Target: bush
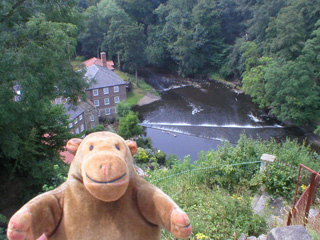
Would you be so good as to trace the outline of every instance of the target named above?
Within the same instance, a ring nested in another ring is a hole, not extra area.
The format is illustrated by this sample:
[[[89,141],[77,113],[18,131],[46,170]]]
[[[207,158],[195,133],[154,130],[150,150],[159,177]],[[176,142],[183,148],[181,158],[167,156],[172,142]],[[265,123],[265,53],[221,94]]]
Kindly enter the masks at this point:
[[[54,165],[53,167],[53,171],[55,174],[55,176],[50,180],[52,180],[50,183],[44,184],[42,188],[44,192],[49,191],[54,189],[57,187],[67,180],[67,178],[69,167],[68,165],[64,165],[60,166],[58,165]]]
[[[164,165],[165,164],[166,156],[166,155],[163,151],[159,150],[155,153],[156,160],[157,158],[157,163],[161,165]]]
[[[147,138],[139,137],[136,142],[137,142],[138,147],[147,148],[152,148],[152,142],[150,137]]]
[[[129,114],[121,118],[119,122],[119,135],[123,137],[124,139],[128,139],[138,135],[142,134],[142,128],[139,124],[139,120],[137,114],[136,114],[131,111],[130,110]]]
[[[6,237],[5,229],[1,227],[0,228],[0,240],[4,240],[8,239]],[[8,222],[7,218],[3,215],[1,213],[0,215],[0,223],[2,223],[7,224]]]
[[[100,131],[104,131],[105,129],[104,125],[99,125],[101,124],[97,125],[94,127],[87,130],[86,133],[87,135],[92,133]]]
[[[139,147],[137,150],[137,152],[134,156],[136,161],[139,163],[147,163],[149,162],[149,158],[145,150],[145,149]]]
[[[118,103],[116,109],[117,107],[117,120],[119,120],[123,117],[124,117],[130,113],[131,107],[124,101],[122,101]]]
[[[237,239],[243,233],[250,236],[257,236],[267,233],[267,229],[266,222],[264,218],[254,214],[251,205],[251,199],[247,193],[243,192],[244,195],[232,195],[220,188],[209,189],[206,185],[192,185],[185,179],[177,184],[177,183],[169,189],[165,189],[165,192],[189,215],[193,228],[193,233],[197,236],[208,237],[202,239],[213,239],[217,240],[232,239]],[[163,231],[162,235],[163,239],[175,239],[172,235]],[[234,237],[236,233],[237,238]]]

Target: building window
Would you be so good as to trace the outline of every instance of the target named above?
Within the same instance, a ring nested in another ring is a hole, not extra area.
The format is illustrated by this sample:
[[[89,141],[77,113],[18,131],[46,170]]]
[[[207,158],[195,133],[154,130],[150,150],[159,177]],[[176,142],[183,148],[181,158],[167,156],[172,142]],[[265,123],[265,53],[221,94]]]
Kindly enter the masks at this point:
[[[120,98],[121,97],[118,96],[114,97],[114,101],[115,103],[119,103],[120,102]]]
[[[73,126],[73,124],[71,123],[69,123],[69,128],[72,128]]]
[[[90,117],[90,121],[93,122],[95,121],[95,119],[94,115],[91,115]]]
[[[119,91],[119,86],[114,86],[114,93],[120,92]]]
[[[98,96],[99,95],[98,90],[99,89],[94,89],[93,92],[93,96]]]
[[[94,104],[96,107],[100,106],[99,101],[100,100],[94,100]]]
[[[81,121],[83,119],[83,115],[81,114],[79,117],[79,121]]]
[[[111,113],[110,108],[106,108],[105,112],[107,114],[105,115],[110,115]]]
[[[76,134],[79,134],[79,128],[76,129]]]
[[[98,109],[98,115],[100,118],[101,114],[100,109]]]
[[[84,130],[84,124],[82,124],[81,127],[81,132],[85,131]]]
[[[107,105],[111,104],[110,103],[110,99],[109,98],[105,98],[104,100],[104,104]]]
[[[75,118],[74,124],[76,125],[78,122],[78,118]]]
[[[103,88],[104,95],[105,94],[109,94],[109,88]]]

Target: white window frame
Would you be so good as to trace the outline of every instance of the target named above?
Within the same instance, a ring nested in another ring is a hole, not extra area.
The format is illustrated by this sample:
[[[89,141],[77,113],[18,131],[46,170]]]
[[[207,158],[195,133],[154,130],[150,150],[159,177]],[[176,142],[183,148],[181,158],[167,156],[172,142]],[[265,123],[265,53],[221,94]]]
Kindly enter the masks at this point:
[[[75,118],[74,122],[75,126],[78,122],[78,118]]]
[[[119,103],[120,102],[120,98],[121,97],[118,96],[114,97],[114,101],[115,103]]]
[[[101,112],[99,108],[98,111],[98,116],[101,116]]]
[[[94,105],[97,107],[101,106],[100,105],[100,100],[94,100]]]
[[[108,94],[109,94],[109,88],[103,88],[103,91],[105,95]]]
[[[90,121],[93,122],[95,121],[95,119],[94,115],[90,115]]]
[[[79,128],[76,128],[76,129],[75,133],[78,134],[79,134]]]
[[[72,128],[73,127],[73,123],[69,123],[69,128]]]
[[[84,130],[84,124],[81,124],[81,132],[85,131]]]
[[[105,98],[104,101],[105,106],[106,105],[110,105],[110,99],[109,98]]]
[[[79,121],[81,121],[83,119],[83,115],[81,114],[79,117]]]
[[[111,115],[111,109],[110,108],[106,108],[105,111],[106,116],[107,115]]]
[[[93,96],[98,96],[99,94],[99,93],[98,89],[93,89]]]
[[[120,92],[119,91],[119,86],[114,86],[114,93]]]

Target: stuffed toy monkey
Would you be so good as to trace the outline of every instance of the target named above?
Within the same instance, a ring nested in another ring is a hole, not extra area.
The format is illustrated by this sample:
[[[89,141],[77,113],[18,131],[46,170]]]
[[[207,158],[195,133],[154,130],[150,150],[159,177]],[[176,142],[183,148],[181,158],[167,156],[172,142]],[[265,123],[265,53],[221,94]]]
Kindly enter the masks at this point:
[[[32,199],[13,215],[9,222],[7,235],[10,240],[36,239],[44,233],[47,239],[52,240],[154,240],[160,239],[160,227],[172,233],[178,238],[187,238],[193,231],[187,214],[180,209],[174,201],[159,189],[138,176],[134,169],[132,158],[137,149],[136,143],[129,140],[125,141],[116,134],[108,132],[95,132],[82,139],[75,138],[68,141],[66,149],[76,156],[70,166],[67,181],[54,190],[42,194]]]

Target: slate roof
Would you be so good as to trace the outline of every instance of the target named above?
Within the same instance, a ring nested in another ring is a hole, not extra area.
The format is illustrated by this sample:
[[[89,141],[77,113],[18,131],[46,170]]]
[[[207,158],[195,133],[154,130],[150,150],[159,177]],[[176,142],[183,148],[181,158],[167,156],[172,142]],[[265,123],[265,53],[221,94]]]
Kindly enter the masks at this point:
[[[68,119],[69,121],[73,120],[81,114],[84,113],[84,110],[79,106],[70,105],[69,103],[65,103],[64,106],[67,110],[66,114],[69,115],[69,119]]]
[[[87,66],[87,71],[85,75],[88,79],[95,79],[95,83],[94,81],[87,90],[91,90],[93,89],[109,87],[121,85],[125,85],[128,84],[124,81],[117,75],[112,71],[106,67],[105,67],[98,65],[92,65],[88,67]]]
[[[103,66],[101,59],[94,57],[92,58],[87,60],[82,63],[87,67],[91,66],[92,65],[98,65]],[[111,60],[107,61],[106,62],[107,66],[110,70],[114,70],[114,62]]]

